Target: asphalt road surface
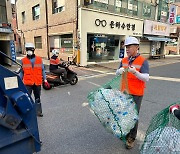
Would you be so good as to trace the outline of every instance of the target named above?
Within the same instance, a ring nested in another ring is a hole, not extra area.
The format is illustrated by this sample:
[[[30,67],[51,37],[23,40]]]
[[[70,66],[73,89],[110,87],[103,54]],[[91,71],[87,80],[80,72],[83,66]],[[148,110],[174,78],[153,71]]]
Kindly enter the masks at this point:
[[[81,76],[78,84],[73,86],[69,85],[65,86],[57,87],[49,91],[42,90],[42,104],[44,115],[42,118],[38,118],[40,137],[43,143],[41,152],[38,153],[43,154],[138,154],[142,143],[145,132],[149,125],[151,118],[157,113],[169,105],[178,101],[180,101],[179,92],[180,88],[180,63],[177,63],[154,67],[150,69],[150,73],[151,79],[147,84],[146,89],[141,108],[138,133],[135,147],[130,150],[126,150],[122,141],[121,141],[106,131],[95,116],[90,112],[87,101],[87,96],[89,92],[110,80],[114,77],[113,73],[107,73],[100,72],[96,73],[92,72],[89,75]]]

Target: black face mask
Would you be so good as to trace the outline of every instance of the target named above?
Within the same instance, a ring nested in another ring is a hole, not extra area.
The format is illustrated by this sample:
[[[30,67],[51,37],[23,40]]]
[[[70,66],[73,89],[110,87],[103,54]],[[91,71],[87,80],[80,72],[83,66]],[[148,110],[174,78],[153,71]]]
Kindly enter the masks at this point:
[[[32,56],[28,55],[27,56],[28,59],[32,59],[35,58],[35,54],[30,55]]]

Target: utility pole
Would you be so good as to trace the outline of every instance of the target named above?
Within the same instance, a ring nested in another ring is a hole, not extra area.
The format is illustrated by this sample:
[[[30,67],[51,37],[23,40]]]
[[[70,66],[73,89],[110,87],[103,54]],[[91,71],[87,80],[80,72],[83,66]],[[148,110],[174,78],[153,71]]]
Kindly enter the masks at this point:
[[[46,38],[47,42],[46,40],[47,48],[47,54],[49,60],[50,58],[49,45],[49,34],[48,36],[49,32],[48,17],[48,9],[47,0],[45,0],[45,9],[46,23],[46,36],[47,40]]]

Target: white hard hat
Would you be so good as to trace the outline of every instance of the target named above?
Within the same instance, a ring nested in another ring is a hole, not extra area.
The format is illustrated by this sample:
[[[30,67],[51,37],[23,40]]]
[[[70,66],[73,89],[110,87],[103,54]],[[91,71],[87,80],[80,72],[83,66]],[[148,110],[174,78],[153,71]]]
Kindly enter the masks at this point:
[[[137,38],[135,37],[129,37],[125,39],[125,46],[135,44],[139,45],[139,42]]]
[[[25,48],[35,48],[34,44],[32,43],[26,43],[25,46]]]
[[[52,54],[58,56],[59,54],[59,50],[55,49],[53,49],[52,52]]]

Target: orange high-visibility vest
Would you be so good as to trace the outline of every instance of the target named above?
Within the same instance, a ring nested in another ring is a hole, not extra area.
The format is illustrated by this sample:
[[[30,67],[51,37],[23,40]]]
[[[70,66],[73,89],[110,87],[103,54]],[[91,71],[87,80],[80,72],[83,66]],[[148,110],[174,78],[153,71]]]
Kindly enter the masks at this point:
[[[32,67],[31,61],[26,57],[22,59],[22,67],[24,72],[23,81],[25,85],[41,85],[42,83],[42,59],[40,57],[36,56],[35,55],[35,60],[34,67]]]
[[[142,96],[144,95],[145,83],[144,81],[140,80],[133,74],[129,72],[127,72],[127,77],[126,75],[127,79],[123,73],[124,77],[122,77],[122,81],[121,90],[123,93],[126,89],[128,91],[126,92],[130,92],[128,93],[132,95]],[[141,56],[139,56],[132,62],[131,66],[134,66],[138,72],[139,72],[145,60],[146,59]],[[125,69],[129,67],[128,62],[129,64],[128,57],[127,57],[123,59],[122,60],[122,67],[126,68]]]
[[[50,60],[50,64],[55,65],[59,65],[60,64],[60,60],[57,58],[55,59],[51,58]]]

